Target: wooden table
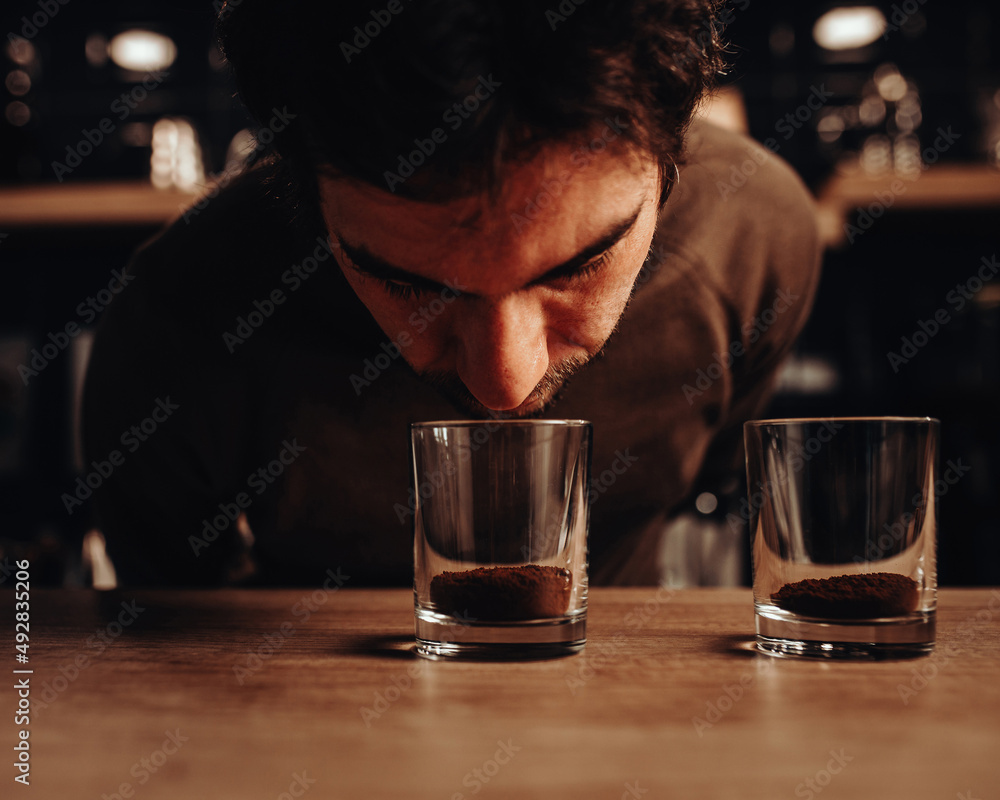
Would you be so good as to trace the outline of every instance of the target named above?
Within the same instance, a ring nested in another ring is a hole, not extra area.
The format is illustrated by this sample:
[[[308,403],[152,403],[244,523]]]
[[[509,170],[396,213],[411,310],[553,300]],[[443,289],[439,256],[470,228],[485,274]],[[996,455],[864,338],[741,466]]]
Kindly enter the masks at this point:
[[[506,797],[515,798],[723,797],[728,798],[997,798],[1000,788],[1000,590],[941,590],[936,653],[913,661],[841,663],[775,659],[752,651],[752,601],[747,589],[653,589],[593,589],[586,650],[575,657],[534,663],[442,663],[417,659],[412,652],[412,594],[405,590],[255,590],[103,592],[37,589],[31,593],[30,664],[30,791],[14,784],[10,755],[19,729],[12,720],[18,693],[9,686],[3,693],[4,797],[61,798],[408,798]],[[13,670],[13,593],[2,592],[4,659]]]

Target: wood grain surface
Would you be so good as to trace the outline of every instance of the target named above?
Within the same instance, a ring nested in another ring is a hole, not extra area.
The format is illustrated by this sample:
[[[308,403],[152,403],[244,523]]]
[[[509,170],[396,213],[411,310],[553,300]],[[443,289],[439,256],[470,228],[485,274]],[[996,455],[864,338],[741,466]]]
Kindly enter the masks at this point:
[[[749,589],[696,589],[672,591],[654,588],[592,590],[585,652],[569,658],[526,663],[440,663],[413,655],[412,593],[405,590],[118,591],[36,590],[30,595],[31,787],[14,784],[14,767],[5,759],[3,797],[43,798],[368,798],[689,798],[997,798],[1000,792],[1000,590],[940,590],[937,651],[927,658],[873,663],[836,663],[772,658],[752,651],[753,615]],[[2,592],[3,658],[13,671],[13,592]],[[16,744],[15,689],[2,691],[4,753]]]

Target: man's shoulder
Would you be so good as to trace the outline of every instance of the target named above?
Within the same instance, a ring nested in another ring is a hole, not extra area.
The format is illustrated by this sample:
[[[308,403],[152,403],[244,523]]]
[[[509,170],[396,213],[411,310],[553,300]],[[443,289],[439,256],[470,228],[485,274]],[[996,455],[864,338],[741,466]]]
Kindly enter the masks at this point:
[[[671,333],[663,346],[671,359],[685,360],[678,352],[678,337],[691,339],[689,358],[696,364],[707,363],[700,341],[718,349],[737,343],[755,357],[742,359],[739,367],[746,372],[758,364],[757,353],[768,356],[768,363],[788,350],[805,321],[819,280],[820,248],[813,197],[794,171],[780,157],[749,138],[700,122],[692,128],[689,153],[677,186],[662,211],[647,265],[649,288],[637,294],[632,314],[642,320],[642,333],[663,328]],[[780,316],[772,320],[776,305],[782,309]],[[757,324],[766,316],[766,325]]]
[[[693,190],[689,199],[696,202],[703,213],[708,209],[712,209],[711,218],[719,216],[733,219],[790,213],[796,222],[815,225],[815,213],[812,195],[792,168],[780,155],[780,145],[773,138],[760,143],[742,134],[721,128],[701,119],[692,124],[688,140],[687,163],[682,174]]]
[[[659,253],[668,253],[688,268],[687,273],[704,289],[744,315],[778,286],[789,285],[809,290],[815,283],[819,262],[819,243],[814,198],[793,169],[775,152],[745,136],[700,121],[692,126],[687,160],[680,173],[680,181],[661,214],[655,245]]]
[[[252,313],[254,301],[266,303],[275,292],[286,296],[315,274],[310,283],[315,288],[329,276],[333,250],[314,205],[292,185],[279,167],[267,163],[219,184],[181,212],[175,220],[136,251],[127,269],[135,278],[135,290],[119,312],[128,312],[139,323],[142,318],[161,321],[177,320],[193,331],[207,324],[217,329],[220,320],[230,321],[240,314]]]
[[[305,228],[313,219],[301,210],[304,205],[280,169],[268,162],[235,177],[225,175],[196,201],[182,211],[174,221],[136,252],[133,269],[150,274],[151,281],[161,282],[164,289],[193,279],[225,285],[238,277],[244,285],[279,260],[290,258],[297,240],[303,238]]]

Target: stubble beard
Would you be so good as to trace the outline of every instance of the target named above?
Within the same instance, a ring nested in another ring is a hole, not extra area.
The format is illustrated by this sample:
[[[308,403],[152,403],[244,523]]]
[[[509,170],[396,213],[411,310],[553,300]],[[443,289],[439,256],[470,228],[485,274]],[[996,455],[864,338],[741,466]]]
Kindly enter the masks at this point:
[[[556,404],[571,377],[598,355],[600,350],[592,356],[568,358],[550,367],[525,400],[517,408],[504,410],[491,409],[479,401],[467,388],[456,373],[446,372],[424,372],[419,376],[444,395],[455,407],[472,418],[514,419],[531,419],[543,416]]]

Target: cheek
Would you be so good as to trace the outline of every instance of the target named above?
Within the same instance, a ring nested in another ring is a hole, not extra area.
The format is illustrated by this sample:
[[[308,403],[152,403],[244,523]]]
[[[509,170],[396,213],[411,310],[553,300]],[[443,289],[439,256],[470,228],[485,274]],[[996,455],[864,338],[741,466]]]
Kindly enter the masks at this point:
[[[448,320],[454,298],[449,296],[447,300],[437,296],[418,296],[404,300],[388,296],[383,289],[360,277],[352,270],[344,269],[344,275],[357,296],[369,311],[385,335],[386,339],[399,345],[404,359],[419,371],[439,359],[448,337],[449,324]]]
[[[396,340],[406,324],[406,319],[409,314],[409,304],[388,296],[381,288],[357,275],[353,270],[342,268],[343,274],[360,301],[363,303],[389,339]]]
[[[550,308],[548,313],[550,330],[559,338],[573,346],[593,350],[602,346],[612,332],[627,304],[635,278],[641,266],[641,261],[638,267],[613,272],[597,285],[589,285],[576,292],[559,297]]]

